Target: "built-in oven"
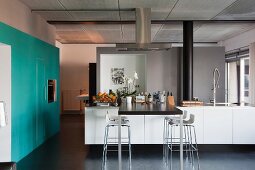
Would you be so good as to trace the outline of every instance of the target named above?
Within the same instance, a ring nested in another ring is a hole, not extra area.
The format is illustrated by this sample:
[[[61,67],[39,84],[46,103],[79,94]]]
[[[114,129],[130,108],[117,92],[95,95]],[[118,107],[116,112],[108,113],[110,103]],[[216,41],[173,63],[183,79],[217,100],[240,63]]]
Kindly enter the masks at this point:
[[[56,100],[56,80],[48,80],[48,103],[55,102]]]

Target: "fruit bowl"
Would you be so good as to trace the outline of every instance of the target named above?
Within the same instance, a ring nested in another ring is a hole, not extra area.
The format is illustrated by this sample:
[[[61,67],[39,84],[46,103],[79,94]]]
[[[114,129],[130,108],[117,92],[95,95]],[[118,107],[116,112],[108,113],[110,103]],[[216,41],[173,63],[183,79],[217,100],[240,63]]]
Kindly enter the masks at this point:
[[[102,105],[107,106],[107,103],[109,107],[110,103],[114,103],[116,102],[116,98],[117,98],[114,93],[109,94],[100,92],[95,96],[93,96],[93,102],[97,104],[98,105]]]

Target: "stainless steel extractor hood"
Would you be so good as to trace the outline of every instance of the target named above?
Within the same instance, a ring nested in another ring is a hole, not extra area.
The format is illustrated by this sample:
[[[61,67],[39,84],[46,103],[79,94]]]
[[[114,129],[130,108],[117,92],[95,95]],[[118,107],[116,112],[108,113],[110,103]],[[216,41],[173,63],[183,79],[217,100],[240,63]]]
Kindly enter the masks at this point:
[[[130,51],[141,51],[160,50],[167,50],[171,48],[171,44],[169,43],[151,43],[151,9],[149,8],[136,8],[136,43],[124,43],[116,44],[116,48],[119,50]]]

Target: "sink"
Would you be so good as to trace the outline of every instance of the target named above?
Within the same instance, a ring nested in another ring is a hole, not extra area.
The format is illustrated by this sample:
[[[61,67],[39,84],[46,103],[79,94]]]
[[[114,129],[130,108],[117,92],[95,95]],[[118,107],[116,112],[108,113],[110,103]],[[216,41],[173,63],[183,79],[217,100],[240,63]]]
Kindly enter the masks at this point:
[[[217,106],[217,104],[220,105],[229,105],[233,103],[216,103]]]
[[[229,106],[233,104],[234,103],[215,103],[215,106]],[[205,103],[206,106],[214,106],[214,103]]]

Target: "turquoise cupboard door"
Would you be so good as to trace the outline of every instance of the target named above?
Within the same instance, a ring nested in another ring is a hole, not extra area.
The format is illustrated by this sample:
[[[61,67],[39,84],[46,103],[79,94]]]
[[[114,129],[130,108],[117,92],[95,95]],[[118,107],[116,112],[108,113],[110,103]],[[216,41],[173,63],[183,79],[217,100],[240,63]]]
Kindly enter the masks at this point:
[[[11,120],[11,160],[17,162],[19,161],[31,152],[44,141],[58,132],[59,132],[60,122],[59,115],[60,111],[59,86],[59,49],[28,34],[20,31],[0,21],[0,42],[11,46],[11,110],[12,112],[10,122]],[[46,100],[44,100],[45,96],[44,92],[47,78],[57,80],[58,88],[58,98],[57,102],[48,104]],[[36,90],[37,87],[38,93]]]
[[[45,67],[45,63],[44,59],[37,58],[36,63],[36,117],[35,115],[36,121],[36,131],[35,129],[36,144],[37,146],[43,143],[45,139],[45,132],[46,106],[47,93],[46,92],[46,86]]]

